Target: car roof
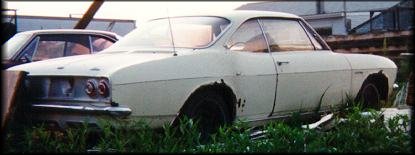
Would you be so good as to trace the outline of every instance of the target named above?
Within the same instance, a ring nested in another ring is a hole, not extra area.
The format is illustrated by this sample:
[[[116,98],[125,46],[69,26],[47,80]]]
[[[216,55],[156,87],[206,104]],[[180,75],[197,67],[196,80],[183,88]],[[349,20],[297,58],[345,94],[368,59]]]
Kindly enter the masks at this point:
[[[263,17],[270,17],[289,18],[293,18],[297,19],[302,17],[293,14],[281,12],[269,11],[246,10],[232,10],[230,11],[208,11],[193,13],[190,14],[186,13],[169,16],[171,17],[175,17],[192,16],[214,16],[223,17],[227,18],[231,20],[244,20],[252,18]],[[167,16],[163,17],[160,18],[167,18]]]
[[[293,14],[281,12],[267,11],[246,10],[234,10],[223,14],[222,16],[230,18],[247,18],[266,17],[274,17],[291,18],[301,18],[298,16]]]
[[[120,38],[118,37],[120,36],[115,33],[107,31],[95,30],[76,29],[46,29],[44,30],[31,30],[22,32],[20,33],[38,34],[100,34],[110,36],[114,38]]]

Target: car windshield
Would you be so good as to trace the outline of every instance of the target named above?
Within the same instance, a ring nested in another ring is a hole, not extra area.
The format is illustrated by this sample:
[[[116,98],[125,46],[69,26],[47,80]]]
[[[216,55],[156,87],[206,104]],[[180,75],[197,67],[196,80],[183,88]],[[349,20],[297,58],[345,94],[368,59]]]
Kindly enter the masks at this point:
[[[202,48],[207,46],[216,40],[221,34],[227,28],[231,21],[218,17],[176,17],[171,19],[165,18],[152,20],[144,24],[131,32],[124,37],[119,41],[113,45],[109,51],[118,51],[129,47],[142,48],[172,48],[174,42],[174,46],[180,48]],[[171,26],[172,31],[169,30]]]
[[[31,34],[27,33],[18,33],[11,38],[4,44],[2,46],[3,51],[2,54],[3,59],[11,59],[16,52],[20,49],[31,36]]]

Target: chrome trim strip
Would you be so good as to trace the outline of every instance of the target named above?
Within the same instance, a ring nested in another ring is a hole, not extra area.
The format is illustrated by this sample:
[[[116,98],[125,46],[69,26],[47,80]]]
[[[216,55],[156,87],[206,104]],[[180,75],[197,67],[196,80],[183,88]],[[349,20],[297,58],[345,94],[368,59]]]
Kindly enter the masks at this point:
[[[124,107],[100,107],[82,106],[75,106],[59,105],[41,104],[33,104],[32,106],[33,108],[37,108],[44,109],[42,108],[49,109],[70,110],[74,111],[85,112],[100,113],[109,114],[115,116],[126,116],[130,115],[132,111],[130,108]]]

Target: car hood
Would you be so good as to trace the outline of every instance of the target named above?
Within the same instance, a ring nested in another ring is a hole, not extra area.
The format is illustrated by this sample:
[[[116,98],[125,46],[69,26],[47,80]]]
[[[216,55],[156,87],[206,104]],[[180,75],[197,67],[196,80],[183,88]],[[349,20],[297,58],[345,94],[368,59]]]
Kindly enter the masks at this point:
[[[99,76],[108,77],[112,73],[117,70],[121,68],[137,64],[173,57],[173,53],[159,52],[116,52],[112,53],[105,53],[86,55],[65,57],[61,58],[45,60],[16,66],[8,69],[9,70],[19,70],[28,72],[28,75],[34,76],[47,75],[62,76],[60,75],[81,76]]]

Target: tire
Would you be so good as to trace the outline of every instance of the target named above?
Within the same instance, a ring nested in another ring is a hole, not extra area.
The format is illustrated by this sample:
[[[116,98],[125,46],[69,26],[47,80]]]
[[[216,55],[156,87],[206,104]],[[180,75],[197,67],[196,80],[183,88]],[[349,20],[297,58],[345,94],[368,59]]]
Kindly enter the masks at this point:
[[[201,133],[201,141],[205,141],[209,139],[209,135],[214,133],[218,130],[220,126],[231,123],[228,107],[227,109],[226,103],[222,96],[219,95],[213,91],[209,91],[204,91],[196,94],[190,98],[186,104],[186,106],[182,111],[185,116],[192,119],[197,122],[199,132]]]
[[[372,109],[378,110],[381,108],[380,103],[380,94],[379,90],[374,83],[370,82],[365,82],[361,89],[360,96],[359,94],[358,101],[363,104],[363,108],[365,109],[370,108],[374,108]]]

